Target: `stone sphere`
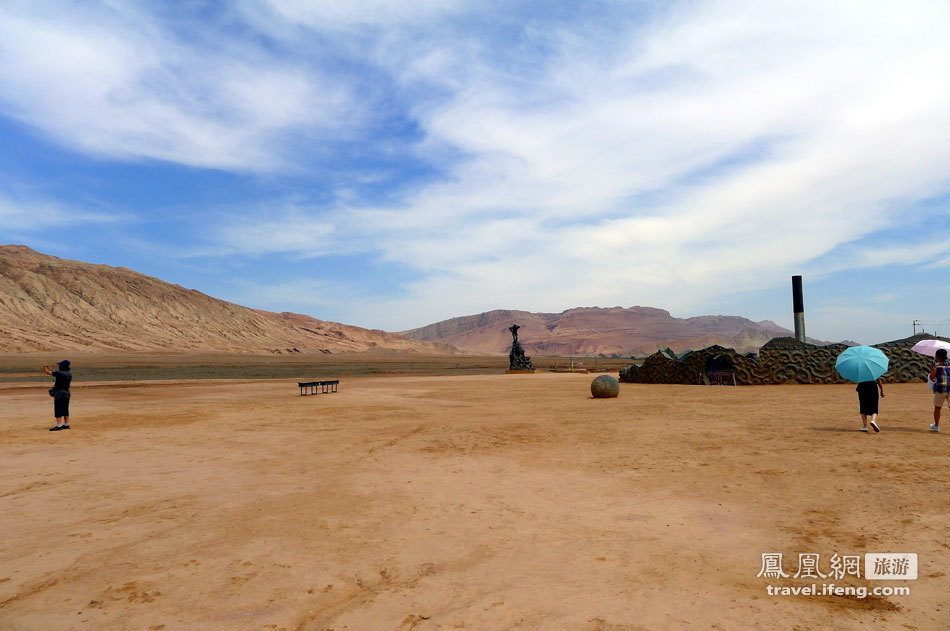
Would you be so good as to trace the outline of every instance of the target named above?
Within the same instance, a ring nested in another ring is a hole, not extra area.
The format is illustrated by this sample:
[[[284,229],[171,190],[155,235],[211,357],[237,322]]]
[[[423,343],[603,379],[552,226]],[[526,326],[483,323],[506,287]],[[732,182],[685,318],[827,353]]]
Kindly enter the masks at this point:
[[[618,396],[620,391],[619,382],[613,376],[607,375],[602,375],[595,378],[591,384],[591,393],[594,398],[613,398]]]

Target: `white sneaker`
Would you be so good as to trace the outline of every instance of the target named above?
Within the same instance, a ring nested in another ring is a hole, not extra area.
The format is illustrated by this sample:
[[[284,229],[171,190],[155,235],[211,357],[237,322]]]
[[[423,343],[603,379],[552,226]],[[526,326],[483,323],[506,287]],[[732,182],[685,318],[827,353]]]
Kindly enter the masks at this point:
[[[876,423],[875,421],[870,421],[870,425],[872,429],[876,432],[880,432],[880,428],[879,427]]]
[[[932,424],[929,426],[930,430],[931,430],[935,432],[939,432],[939,426],[935,424]]]
[[[859,431],[867,433],[869,431],[867,427],[861,427]]]

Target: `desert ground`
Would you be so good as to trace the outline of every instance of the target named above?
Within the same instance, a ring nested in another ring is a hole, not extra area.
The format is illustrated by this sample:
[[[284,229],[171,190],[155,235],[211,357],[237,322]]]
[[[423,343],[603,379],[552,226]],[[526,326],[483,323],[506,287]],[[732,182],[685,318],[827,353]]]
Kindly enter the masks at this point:
[[[750,629],[950,629],[950,540],[950,415],[946,434],[928,433],[932,402],[923,384],[885,385],[880,434],[860,434],[856,395],[851,386],[702,387],[623,384],[618,399],[591,399],[589,374],[344,375],[337,394],[299,397],[294,378],[76,381],[73,389],[71,430],[51,434],[49,383],[22,367],[7,363],[8,382],[0,385],[0,630],[236,630],[578,629],[583,630]],[[920,558],[918,581],[818,580],[839,585],[911,587],[903,596],[768,596],[765,587],[808,585],[815,579],[760,579],[763,553],[784,554],[784,572],[795,574],[799,553],[818,553],[823,574],[832,555],[862,555],[867,552],[916,552]]]

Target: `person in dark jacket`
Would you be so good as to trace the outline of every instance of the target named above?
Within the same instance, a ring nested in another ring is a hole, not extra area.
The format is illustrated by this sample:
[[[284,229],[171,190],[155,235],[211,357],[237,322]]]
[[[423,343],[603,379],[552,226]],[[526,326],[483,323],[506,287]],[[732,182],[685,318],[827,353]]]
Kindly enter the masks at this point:
[[[54,414],[56,421],[56,426],[48,429],[51,431],[57,431],[70,429],[69,418],[70,387],[72,376],[70,370],[70,363],[67,359],[58,363],[59,370],[52,371],[49,365],[44,365],[44,373],[55,378],[55,382],[53,388],[49,390],[49,394],[54,398]]]

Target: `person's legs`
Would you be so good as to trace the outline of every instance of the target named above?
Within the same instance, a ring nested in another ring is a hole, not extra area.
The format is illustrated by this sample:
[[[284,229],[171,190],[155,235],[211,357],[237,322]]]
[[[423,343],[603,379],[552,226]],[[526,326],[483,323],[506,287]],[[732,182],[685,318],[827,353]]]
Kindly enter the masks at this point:
[[[866,428],[867,426],[867,414],[862,413],[860,416],[862,421],[862,426]]]
[[[68,421],[68,398],[56,397],[54,400],[54,415],[56,419],[56,426],[50,429],[50,431],[56,431],[69,428]]]
[[[948,400],[948,393],[935,393],[934,398],[934,414],[933,412],[934,423],[929,427],[933,431],[939,431],[939,424],[943,403]]]
[[[881,430],[880,429],[876,421],[878,415],[879,414],[875,413],[870,415],[871,416],[870,421],[869,420],[870,425],[875,432],[879,432]]]

